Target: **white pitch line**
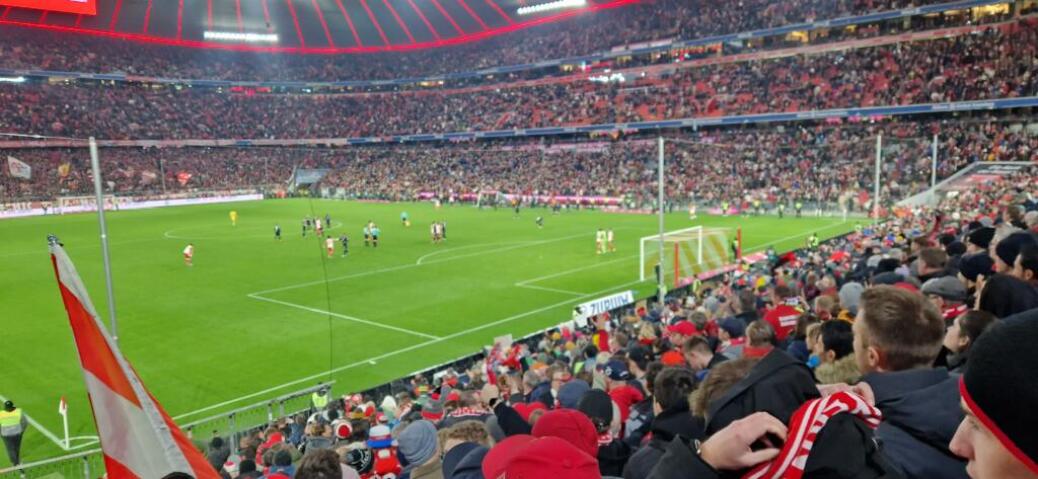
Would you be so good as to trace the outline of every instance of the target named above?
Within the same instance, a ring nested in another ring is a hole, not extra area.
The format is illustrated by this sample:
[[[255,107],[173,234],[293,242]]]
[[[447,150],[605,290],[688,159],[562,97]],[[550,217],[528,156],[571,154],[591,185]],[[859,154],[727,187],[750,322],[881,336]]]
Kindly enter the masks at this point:
[[[504,242],[502,243],[484,243],[453,248],[448,248],[436,251],[419,257],[415,263],[416,266],[422,264],[425,259],[442,254],[452,251],[456,251],[476,248],[486,246],[508,245],[523,244],[528,242]]]
[[[586,293],[577,292],[555,288],[545,287],[516,283],[514,286],[522,288],[532,289],[571,295],[580,296],[584,295]]]
[[[405,353],[430,345],[450,340],[492,327],[572,303],[617,289],[640,283],[642,281],[634,281],[565,300],[546,306],[467,329],[446,336],[415,344],[401,349],[358,361],[269,388],[173,417],[176,420],[241,402],[248,399],[269,394],[296,385],[314,381],[335,373],[365,365],[369,365],[373,362]]]
[[[390,325],[378,323],[350,316],[292,303],[269,298],[254,294],[249,294],[248,297],[259,300],[299,309],[319,314],[326,315],[371,326],[390,330],[431,339],[439,339],[439,337]]]
[[[31,425],[37,429],[47,438],[56,444],[60,448],[65,451],[69,450],[65,446],[63,441],[35,420],[27,413],[23,412],[23,414],[29,423]],[[0,394],[0,402],[4,402],[8,399]]]
[[[627,256],[604,262],[594,264],[539,277],[516,282],[516,286],[526,286],[530,283],[535,283],[544,280],[566,275],[577,272],[595,268],[602,266],[632,259],[639,256],[637,254],[632,256]]]
[[[478,256],[527,247],[562,241],[584,236],[590,236],[590,234],[583,234],[574,235],[547,240],[531,242],[469,254],[450,257],[439,260],[431,261],[420,264],[411,263],[373,270],[342,276],[312,281],[271,289],[249,293],[249,295],[262,295],[305,287],[361,277],[419,267],[434,264],[442,263],[464,258]]]

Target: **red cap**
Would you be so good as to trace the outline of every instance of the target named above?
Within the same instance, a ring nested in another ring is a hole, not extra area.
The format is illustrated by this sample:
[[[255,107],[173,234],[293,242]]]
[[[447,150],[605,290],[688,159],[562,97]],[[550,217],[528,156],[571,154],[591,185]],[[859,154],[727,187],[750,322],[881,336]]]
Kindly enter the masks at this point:
[[[537,421],[532,430],[532,434],[537,438],[550,437],[560,437],[592,457],[597,457],[598,447],[598,437],[595,427],[589,418],[584,413],[569,409],[556,409],[546,413]]]
[[[661,361],[664,366],[677,366],[684,365],[686,362],[684,356],[680,353],[676,351],[672,350],[668,351],[661,356]]]
[[[447,396],[447,402],[452,402],[452,401],[456,402],[461,400],[461,398],[460,393],[455,390],[452,390]]]
[[[541,479],[545,477],[575,479],[601,479],[597,460],[559,437],[536,438],[528,435],[514,435],[499,443],[488,452],[483,461],[482,468],[484,477],[490,479]]]
[[[667,327],[667,332],[679,334],[683,336],[692,336],[697,334],[697,329],[694,324],[687,320],[683,320],[676,323]]]

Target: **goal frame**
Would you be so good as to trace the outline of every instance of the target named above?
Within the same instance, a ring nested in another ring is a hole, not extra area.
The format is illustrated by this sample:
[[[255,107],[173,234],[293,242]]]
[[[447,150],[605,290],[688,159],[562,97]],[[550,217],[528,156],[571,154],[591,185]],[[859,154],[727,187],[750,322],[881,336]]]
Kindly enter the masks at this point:
[[[697,241],[697,254],[696,258],[697,264],[701,265],[703,261],[704,227],[701,225],[672,231],[663,232],[663,242],[667,242],[666,237],[681,235],[688,233],[696,233],[695,238]],[[639,269],[639,281],[647,281],[646,274],[646,245],[648,241],[660,242],[660,234],[640,238]],[[677,255],[675,255],[674,275],[677,278],[679,267]],[[675,241],[673,245],[676,252],[679,245]],[[663,262],[661,258],[658,264]]]

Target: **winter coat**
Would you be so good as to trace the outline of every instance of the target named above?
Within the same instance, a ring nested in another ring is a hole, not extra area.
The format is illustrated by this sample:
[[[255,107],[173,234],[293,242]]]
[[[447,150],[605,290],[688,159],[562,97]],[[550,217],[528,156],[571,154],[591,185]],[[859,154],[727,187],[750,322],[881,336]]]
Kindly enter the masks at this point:
[[[482,461],[490,449],[475,443],[464,443],[456,446],[446,453],[443,460],[442,468],[442,472],[444,479],[483,479],[482,468]]]
[[[666,444],[664,448],[664,454],[646,477],[650,479],[716,479],[720,477],[719,473],[699,457],[684,439],[679,437]]]
[[[652,436],[648,444],[635,452],[630,458],[623,470],[623,479],[642,479],[647,478],[652,470],[663,456],[667,445],[675,438],[680,436],[689,439],[704,439],[704,425],[702,419],[692,416],[687,403],[683,403],[675,407],[662,412],[653,422],[651,432]]]
[[[620,439],[615,439],[607,444],[600,444],[597,456],[600,471],[603,476],[609,476],[620,477],[625,466],[631,455],[631,448]]]
[[[797,361],[783,351],[774,349],[759,361],[750,371],[748,375],[733,386],[723,395],[710,403],[707,415],[709,420],[706,426],[706,434],[712,434],[734,421],[759,411],[767,412],[784,423],[788,422],[794,411],[806,400],[820,397],[814,378],[805,364]]]
[[[909,479],[928,479],[932,478],[953,479],[966,479],[966,462],[951,453],[948,447],[963,417],[960,406],[959,377],[948,373],[944,368],[932,369],[922,369],[885,373],[871,373],[864,376],[861,380],[870,385],[874,393],[877,407],[883,414],[883,420],[876,432],[876,436],[883,442],[889,460]]]

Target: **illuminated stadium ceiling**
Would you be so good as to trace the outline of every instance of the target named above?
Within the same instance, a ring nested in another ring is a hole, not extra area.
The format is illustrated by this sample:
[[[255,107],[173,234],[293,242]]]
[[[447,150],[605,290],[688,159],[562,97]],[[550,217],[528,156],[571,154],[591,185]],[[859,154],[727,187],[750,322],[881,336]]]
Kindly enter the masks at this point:
[[[519,15],[518,8],[545,5],[548,0],[96,0],[97,15],[92,16],[11,6],[10,0],[0,0],[0,24],[14,25],[188,47],[307,53],[343,53],[412,50],[474,41],[517,30],[634,3],[639,0],[585,0],[587,4],[560,9],[533,9],[533,14]],[[87,0],[63,0],[79,3]]]

